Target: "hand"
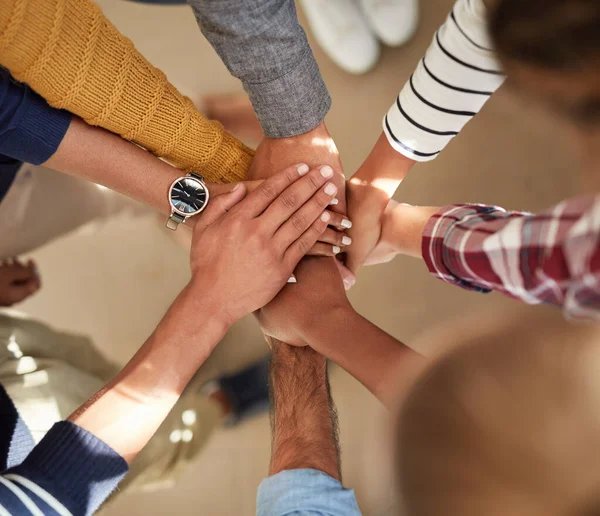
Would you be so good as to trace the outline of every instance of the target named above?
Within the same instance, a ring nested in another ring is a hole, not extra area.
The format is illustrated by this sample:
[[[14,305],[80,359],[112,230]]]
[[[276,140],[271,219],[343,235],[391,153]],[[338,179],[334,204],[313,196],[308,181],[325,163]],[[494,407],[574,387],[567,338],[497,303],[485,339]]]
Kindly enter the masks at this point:
[[[295,273],[299,283],[288,285],[268,304],[255,313],[265,336],[296,346],[302,346],[311,345],[312,336],[320,333],[319,328],[330,323],[334,315],[344,312],[353,310],[346,296],[343,283],[340,274],[336,273],[334,261],[330,260],[320,260],[316,258],[306,257],[297,267]]]
[[[206,182],[206,185],[209,191],[210,199],[214,200],[217,196],[230,193],[238,183],[218,183]],[[246,193],[250,193],[256,189],[263,181],[261,180],[256,180],[254,181],[244,181],[240,182],[245,186]],[[188,218],[187,222],[189,221],[192,225],[203,216],[203,212],[197,216]]]
[[[346,252],[346,265],[355,276],[361,267],[375,250],[381,236],[383,219],[386,206],[390,201],[388,195],[376,187],[360,180],[355,175],[347,184],[347,196],[349,216],[354,221],[352,229],[349,234],[352,239],[352,245]]]
[[[25,265],[15,259],[11,260],[5,260],[0,263],[0,306],[8,307],[25,300],[39,290],[41,286],[40,278],[35,263],[30,259]]]
[[[309,172],[304,164],[288,168],[265,181],[244,199],[245,187],[240,185],[230,193],[217,197],[208,207],[194,229],[191,256],[192,285],[202,291],[213,307],[218,307],[229,324],[268,303],[285,284],[299,261],[315,243],[325,230],[330,217],[326,209],[338,191],[331,181],[332,170],[314,169]]]
[[[299,162],[307,163],[311,167],[319,165],[329,165],[335,171],[332,181],[338,188],[337,203],[331,207],[331,217],[329,227],[309,254],[324,256],[332,256],[343,250],[350,242],[343,231],[351,224],[349,219],[344,215],[346,210],[345,189],[345,179],[337,148],[323,123],[309,132],[295,137],[275,139],[265,138],[258,147],[249,172],[247,176],[249,180],[265,179],[283,168]]]
[[[347,250],[346,265],[355,275],[378,243],[381,234],[381,227],[384,213],[389,202],[401,182],[415,163],[396,151],[389,145],[386,136],[382,134],[371,152],[361,167],[348,182],[347,188],[348,202],[348,217],[355,222],[348,235],[352,238],[352,246]]]
[[[388,205],[382,217],[381,230],[378,242],[364,259],[364,265],[372,265],[389,262],[398,254],[404,254],[409,256],[418,257],[422,256],[421,246],[424,229],[431,216],[438,211],[440,207],[424,207],[408,205],[391,200]]]

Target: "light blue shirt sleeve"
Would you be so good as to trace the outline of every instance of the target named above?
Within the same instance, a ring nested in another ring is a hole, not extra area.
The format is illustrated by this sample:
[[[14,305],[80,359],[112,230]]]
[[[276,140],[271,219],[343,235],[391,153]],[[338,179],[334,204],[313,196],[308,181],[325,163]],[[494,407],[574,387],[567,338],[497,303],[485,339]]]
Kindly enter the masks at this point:
[[[361,516],[353,489],[345,489],[339,481],[320,471],[309,469],[299,469],[281,472],[264,480],[259,487],[257,497],[257,516]]]

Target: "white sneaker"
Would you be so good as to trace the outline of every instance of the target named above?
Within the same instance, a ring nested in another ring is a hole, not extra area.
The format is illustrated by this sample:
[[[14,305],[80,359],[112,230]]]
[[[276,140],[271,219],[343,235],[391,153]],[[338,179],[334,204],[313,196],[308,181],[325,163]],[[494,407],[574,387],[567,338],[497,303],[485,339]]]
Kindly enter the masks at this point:
[[[407,42],[414,34],[418,25],[418,0],[360,0],[360,4],[370,26],[380,40],[387,45],[392,46],[399,46]]]
[[[366,72],[376,64],[379,56],[379,44],[364,18],[364,16],[355,0],[299,0],[315,38],[327,55],[339,66],[346,71],[355,74],[361,74]]]

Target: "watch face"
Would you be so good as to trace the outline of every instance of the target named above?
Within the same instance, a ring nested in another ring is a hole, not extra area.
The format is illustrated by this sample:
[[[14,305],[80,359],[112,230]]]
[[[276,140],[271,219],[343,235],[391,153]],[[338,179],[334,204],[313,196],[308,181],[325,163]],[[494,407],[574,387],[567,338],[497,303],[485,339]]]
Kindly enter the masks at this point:
[[[170,195],[170,201],[174,209],[181,214],[188,216],[200,212],[206,205],[208,198],[207,190],[203,183],[198,180],[189,177],[185,177],[178,180],[172,185]]]

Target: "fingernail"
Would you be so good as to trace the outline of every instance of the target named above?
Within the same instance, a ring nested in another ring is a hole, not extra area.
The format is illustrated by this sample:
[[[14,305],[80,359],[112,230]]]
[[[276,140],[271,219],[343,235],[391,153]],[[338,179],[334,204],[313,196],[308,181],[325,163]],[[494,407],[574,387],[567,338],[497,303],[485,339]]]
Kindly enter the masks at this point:
[[[335,194],[337,190],[336,186],[332,183],[328,183],[325,187],[325,189],[324,190],[327,195],[331,195]]]
[[[351,237],[345,236],[343,236],[342,240],[342,244],[345,245],[349,245],[353,242],[352,241]]]
[[[242,183],[237,183],[231,191],[232,192],[234,192],[238,190],[242,187]]]
[[[321,174],[324,178],[328,178],[333,176],[333,170],[330,166],[326,165],[320,169]]]
[[[352,227],[352,222],[349,220],[345,218],[344,218],[341,223],[341,226],[348,229]]]
[[[340,201],[336,198],[334,198],[330,201],[330,205],[337,205],[339,202]]]
[[[341,248],[337,246],[333,246],[332,248],[333,254],[337,254],[341,252]]]
[[[302,176],[306,174],[309,170],[309,166],[305,164],[301,164],[297,167],[297,171],[300,176]]]
[[[295,276],[291,276],[287,281],[287,283],[297,283],[297,280]]]
[[[330,212],[324,211],[326,212],[323,212],[320,218],[323,222],[327,222],[329,221],[331,217],[329,213]]]
[[[343,281],[345,289],[345,290],[349,290],[353,285],[352,283],[347,280],[344,279]]]

